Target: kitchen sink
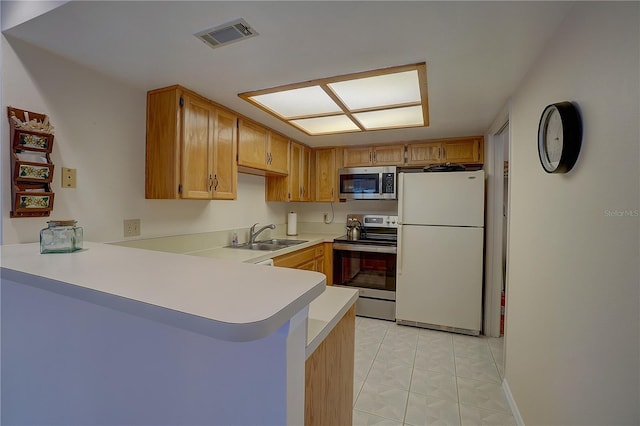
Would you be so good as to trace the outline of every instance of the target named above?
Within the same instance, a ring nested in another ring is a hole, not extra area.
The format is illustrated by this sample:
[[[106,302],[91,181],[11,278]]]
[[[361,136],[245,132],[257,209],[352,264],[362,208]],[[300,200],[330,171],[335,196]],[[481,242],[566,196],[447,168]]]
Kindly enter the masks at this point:
[[[272,251],[295,245],[300,244],[307,242],[307,240],[274,239],[267,240],[259,241],[252,243],[246,243],[240,244],[236,246],[225,246],[228,248],[232,248],[252,250]]]
[[[307,240],[302,240],[282,239],[270,239],[268,240],[258,241],[255,243],[263,244],[267,244],[281,246],[290,246],[300,244],[307,242]]]

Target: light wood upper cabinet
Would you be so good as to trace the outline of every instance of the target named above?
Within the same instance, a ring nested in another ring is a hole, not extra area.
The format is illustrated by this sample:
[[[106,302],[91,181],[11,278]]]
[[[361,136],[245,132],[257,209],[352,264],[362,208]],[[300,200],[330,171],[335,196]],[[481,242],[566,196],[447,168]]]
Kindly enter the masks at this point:
[[[150,91],[147,95],[147,123],[145,198],[176,199],[235,199],[237,192],[237,171],[235,159],[236,155],[237,117],[228,111],[218,107],[210,101],[180,86],[172,86],[167,88]]]
[[[441,161],[442,151],[442,143],[417,143],[413,144],[409,144],[407,151],[407,165],[423,165],[427,164],[438,163]]]
[[[268,170],[274,173],[287,174],[289,170],[289,140],[273,132],[269,132],[269,139],[267,152],[269,157],[268,164]]]
[[[287,176],[267,176],[266,181],[266,201],[311,201],[312,197],[312,192],[310,186],[311,164],[311,149],[301,144],[291,141],[289,145],[289,167]]]
[[[483,153],[484,149],[483,144],[484,139],[481,135],[476,137],[471,137],[435,140],[408,144],[407,153],[408,151],[407,165],[424,165],[448,163],[458,163],[470,165],[483,164]]]
[[[289,141],[280,135],[252,122],[240,119],[238,127],[238,166],[265,172],[264,174],[276,174],[285,175],[288,173],[289,151]]]
[[[335,148],[330,148],[326,149],[318,149],[314,151],[315,161],[314,167],[315,183],[315,194],[314,201],[329,202],[335,202],[339,201],[338,194],[338,170],[342,162],[342,150]]]
[[[474,138],[468,138],[457,140],[451,140],[444,143],[443,152],[444,161],[447,162],[469,164],[482,164],[484,151],[483,146],[483,137],[476,137]]]
[[[344,148],[344,167],[354,167],[378,165],[382,166],[387,165],[404,165],[404,145],[391,145],[387,146],[362,147]]]
[[[373,153],[374,165],[403,165],[404,163],[405,150],[404,145],[391,145],[389,146],[381,146],[373,147]]]

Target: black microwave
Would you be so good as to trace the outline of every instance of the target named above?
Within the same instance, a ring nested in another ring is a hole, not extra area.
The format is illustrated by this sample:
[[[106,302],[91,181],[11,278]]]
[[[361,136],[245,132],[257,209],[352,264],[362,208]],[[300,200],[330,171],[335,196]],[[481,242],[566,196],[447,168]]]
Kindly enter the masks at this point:
[[[345,199],[374,200],[396,199],[397,173],[397,168],[394,166],[375,166],[373,167],[365,167],[345,168],[339,169],[339,199]]]

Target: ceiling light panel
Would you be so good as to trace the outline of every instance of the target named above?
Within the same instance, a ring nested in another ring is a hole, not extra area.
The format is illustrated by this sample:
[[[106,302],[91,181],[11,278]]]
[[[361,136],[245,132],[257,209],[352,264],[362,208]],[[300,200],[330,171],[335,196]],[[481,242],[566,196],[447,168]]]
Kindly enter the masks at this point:
[[[319,115],[331,113],[338,113],[342,112],[341,108],[333,101],[321,87],[317,86],[307,87],[253,96],[248,98],[286,119],[297,117],[313,115]]]
[[[387,109],[352,114],[367,130],[403,127],[415,127],[424,125],[422,106],[417,106]]]
[[[417,70],[382,75],[327,84],[339,97],[346,106],[352,110],[356,110],[421,102],[420,85]]]
[[[429,112],[427,94],[427,77],[426,62],[361,72],[291,84],[248,92],[240,93],[238,96],[286,123],[291,125],[310,135],[341,133],[409,127],[421,127],[429,125]]]
[[[337,115],[335,116],[331,116],[292,120],[290,122],[302,130],[311,135],[316,135],[334,133],[338,133],[360,131],[360,128],[350,119],[345,115]]]

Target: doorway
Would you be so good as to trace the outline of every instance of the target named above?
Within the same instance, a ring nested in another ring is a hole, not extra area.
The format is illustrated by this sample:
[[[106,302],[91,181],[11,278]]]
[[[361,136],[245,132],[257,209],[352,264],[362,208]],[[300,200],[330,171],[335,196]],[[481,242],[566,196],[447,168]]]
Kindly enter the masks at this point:
[[[490,337],[499,337],[504,334],[506,301],[507,277],[506,272],[507,268],[509,208],[509,146],[510,138],[508,114],[505,113],[501,120],[497,121],[490,131],[488,137],[488,145],[485,168],[488,178],[487,182],[486,243],[484,334]]]

